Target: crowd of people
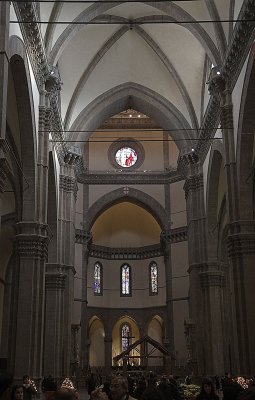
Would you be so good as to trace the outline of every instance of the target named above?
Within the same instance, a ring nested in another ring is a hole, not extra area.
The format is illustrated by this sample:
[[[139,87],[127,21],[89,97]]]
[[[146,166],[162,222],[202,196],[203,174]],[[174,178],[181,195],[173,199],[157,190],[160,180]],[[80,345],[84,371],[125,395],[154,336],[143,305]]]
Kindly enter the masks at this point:
[[[185,382],[181,384],[171,375],[169,376],[165,375],[159,376],[151,373],[146,377],[142,375],[132,376],[113,375],[108,379],[104,379],[100,376],[90,373],[87,380],[87,390],[90,400],[185,400],[255,400],[255,386],[254,379],[246,379],[239,377],[239,380],[227,375],[223,378],[215,377],[214,379],[204,378],[201,383],[200,390],[194,395],[187,395],[187,387],[193,388],[198,386],[194,385],[190,377],[186,377]],[[43,398],[43,400],[83,400],[78,390],[73,383],[68,377],[58,386],[52,377],[44,378],[40,393],[36,388],[34,383],[27,375],[23,377],[23,383],[19,385],[12,385],[12,378],[10,374],[0,371],[0,400],[34,400],[37,398]]]

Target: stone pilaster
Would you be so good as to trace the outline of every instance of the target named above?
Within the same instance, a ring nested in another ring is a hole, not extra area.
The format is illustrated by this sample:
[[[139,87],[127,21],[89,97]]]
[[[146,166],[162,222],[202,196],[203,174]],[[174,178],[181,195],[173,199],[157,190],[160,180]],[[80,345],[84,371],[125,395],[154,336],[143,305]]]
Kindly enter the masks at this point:
[[[204,192],[202,168],[198,165],[192,163],[187,165],[189,173],[184,185],[185,196],[186,200],[187,218],[188,251],[189,255],[189,273],[190,281],[189,304],[189,310],[190,318],[194,324],[194,334],[192,337],[193,342],[192,345],[195,350],[196,348],[196,354],[191,354],[194,358],[190,361],[197,370],[200,375],[206,373],[205,357],[204,354],[208,346],[205,336],[204,319],[203,321],[202,296],[199,274],[203,267],[207,258],[206,245],[205,222]]]
[[[219,267],[217,263],[207,263],[199,274],[202,291],[203,303],[204,327],[206,331],[207,344],[210,345],[206,356],[210,355],[210,358],[207,357],[206,362],[206,370],[207,374],[213,375],[217,373],[221,375],[224,373],[224,345],[223,338],[224,334],[223,323],[223,288],[225,285],[225,279],[224,272]]]
[[[255,257],[255,221],[236,221],[230,225],[230,232],[227,238],[227,246],[228,256],[233,269],[233,275],[235,299],[236,311],[236,325],[239,348],[239,355],[240,373],[251,373],[255,367],[255,363],[254,359],[255,355],[255,348],[254,337],[255,333],[254,310],[254,304],[253,300],[254,296],[254,291],[255,273],[254,269]]]
[[[90,246],[92,241],[92,237],[91,232],[85,232],[83,242],[83,253],[82,276],[82,301],[81,310],[82,314],[81,325],[81,335],[84,339],[85,343],[89,341],[88,333],[89,329],[88,308],[87,291],[88,266]],[[81,346],[82,348],[81,352],[82,356],[82,364],[84,368],[88,368],[89,364],[89,350],[88,346]]]
[[[164,343],[167,348],[170,352],[174,352],[174,333],[173,326],[174,328],[173,317],[173,312],[172,289],[172,275],[171,252],[171,244],[169,240],[169,234],[166,232],[161,232],[161,240],[163,247],[164,255],[165,271],[166,293],[166,307],[167,311],[166,326],[166,335]]]
[[[64,350],[63,371],[64,375],[70,375],[71,347],[72,340],[71,333],[72,315],[74,292],[74,278],[75,270],[74,266],[75,234],[75,213],[77,189],[77,185],[74,173],[74,166],[71,162],[70,164],[62,164],[59,179],[59,204],[58,237],[58,259],[63,271],[66,275],[66,281],[64,297],[63,323],[64,341]]]
[[[241,228],[238,222],[239,218],[239,207],[237,175],[236,158],[234,135],[233,110],[232,96],[224,76],[220,74],[211,79],[209,85],[210,94],[218,94],[221,100],[220,111],[224,151],[224,163],[226,186],[226,206],[227,212],[228,234],[227,240],[229,248],[233,247],[232,243],[236,241],[234,238],[241,232]],[[251,373],[250,353],[249,344],[249,335],[251,331],[248,325],[246,294],[247,290],[244,277],[245,267],[242,256],[232,256],[233,252],[230,250],[230,263],[233,276],[234,294],[233,298],[235,313],[235,329],[234,336],[237,340],[235,346],[238,352],[238,372],[245,374]]]
[[[71,328],[72,332],[72,347],[71,370],[71,374],[72,376],[76,376],[80,361],[79,358],[79,352],[78,337],[78,333],[80,329],[80,325],[78,324],[72,324]]]
[[[111,372],[112,360],[112,337],[110,336],[105,336],[104,340],[105,350],[105,370],[106,374],[109,374]]]
[[[16,380],[20,381],[25,371],[39,384],[42,374],[42,363],[44,320],[44,292],[45,270],[45,263],[47,258],[48,240],[47,229],[45,225],[31,222],[19,222],[17,225],[17,234],[15,238],[15,242],[16,264],[14,282],[15,288],[14,293],[13,306],[12,332],[10,336],[11,345],[11,370],[14,371]]]
[[[46,264],[45,285],[45,329],[43,375],[46,376],[50,375],[56,379],[63,377],[63,355],[65,351],[63,340],[63,320],[64,298],[65,281],[66,275],[62,272],[62,268],[57,264]]]
[[[7,96],[8,74],[9,63],[8,54],[9,32],[9,21],[10,5],[8,1],[6,2],[0,2],[0,138],[5,139],[6,125]]]

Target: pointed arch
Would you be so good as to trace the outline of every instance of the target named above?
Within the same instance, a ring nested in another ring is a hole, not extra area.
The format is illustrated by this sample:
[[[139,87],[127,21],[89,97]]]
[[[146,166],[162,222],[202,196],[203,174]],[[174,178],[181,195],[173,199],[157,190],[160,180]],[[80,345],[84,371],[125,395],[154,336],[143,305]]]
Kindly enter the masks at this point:
[[[23,174],[27,182],[27,188],[23,187],[23,198],[22,221],[30,221],[35,219],[35,202],[36,190],[35,186],[36,156],[36,133],[34,113],[33,98],[28,62],[26,56],[26,51],[23,43],[19,37],[15,36],[10,36],[10,67],[13,77],[15,89],[19,122],[21,145],[21,157]]]
[[[123,188],[120,188],[108,193],[100,198],[92,205],[88,211],[87,225],[86,229],[89,231],[98,217],[106,210],[112,206],[118,203],[123,202],[130,202],[136,204],[140,206],[149,212],[156,220],[160,226],[162,230],[167,229],[167,215],[164,208],[152,197],[145,193],[137,189],[129,188],[128,194],[124,194]]]
[[[88,139],[92,132],[96,130],[105,120],[116,114],[128,108],[133,108],[151,117],[156,121],[159,122],[161,127],[167,131],[171,131],[172,138],[176,140],[176,144],[179,149],[183,147],[192,147],[192,139],[196,140],[196,133],[192,131],[190,125],[180,111],[169,101],[154,91],[139,84],[132,82],[127,82],[111,89],[99,96],[83,109],[73,123],[70,130],[74,132],[81,131],[85,131],[88,133],[74,133],[70,134],[70,140],[84,140]],[[184,140],[189,138],[189,141]]]

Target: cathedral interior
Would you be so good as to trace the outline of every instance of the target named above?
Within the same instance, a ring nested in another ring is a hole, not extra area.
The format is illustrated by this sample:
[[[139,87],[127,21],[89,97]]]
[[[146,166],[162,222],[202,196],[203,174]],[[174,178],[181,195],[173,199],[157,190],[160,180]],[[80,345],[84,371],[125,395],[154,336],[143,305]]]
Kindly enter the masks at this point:
[[[119,355],[137,341],[127,357],[130,366],[162,370],[167,366],[175,375],[190,371],[199,376],[221,374],[227,371],[245,374],[255,374],[255,267],[254,135],[255,131],[255,0],[97,1],[6,1],[0,1],[0,368],[10,370],[18,382],[26,372],[36,381],[47,375],[60,378],[98,367],[105,373],[115,367],[123,368],[124,362]]]

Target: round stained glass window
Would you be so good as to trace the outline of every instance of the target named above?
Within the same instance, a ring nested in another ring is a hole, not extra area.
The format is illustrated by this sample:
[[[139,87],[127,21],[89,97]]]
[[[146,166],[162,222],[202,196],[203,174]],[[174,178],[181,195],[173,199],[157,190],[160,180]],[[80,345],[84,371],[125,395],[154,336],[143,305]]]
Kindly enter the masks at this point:
[[[115,155],[115,159],[118,165],[122,167],[127,168],[132,167],[137,161],[138,157],[136,151],[130,147],[123,147],[119,149],[118,150]]]

